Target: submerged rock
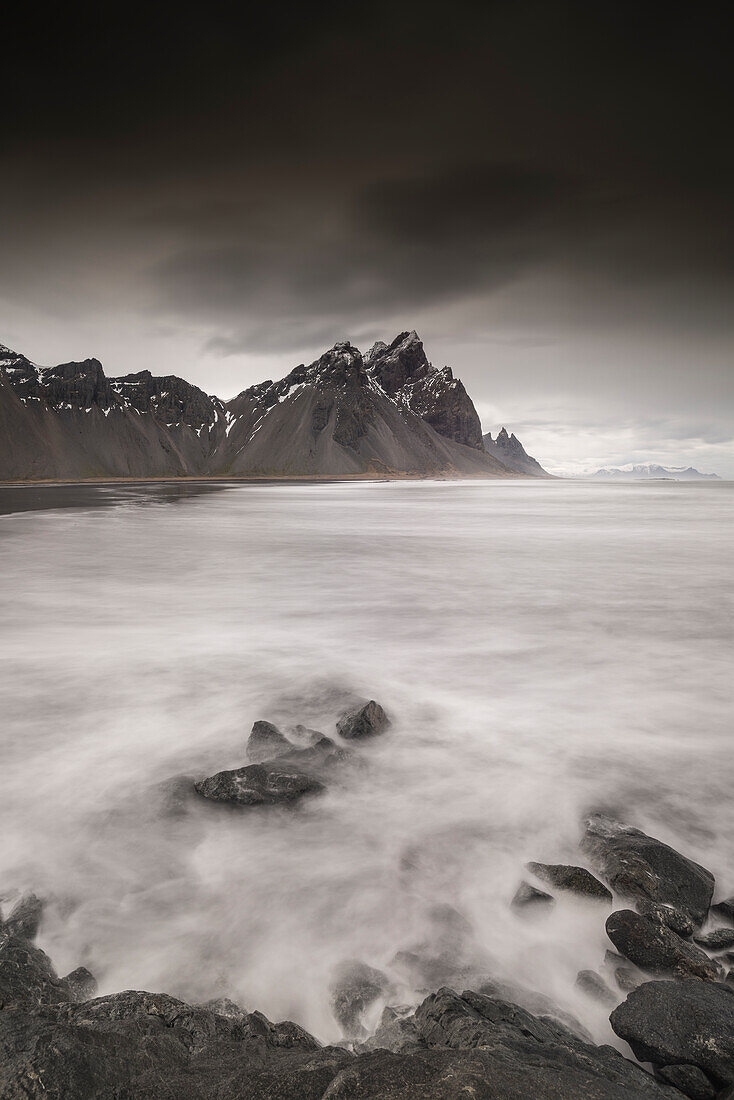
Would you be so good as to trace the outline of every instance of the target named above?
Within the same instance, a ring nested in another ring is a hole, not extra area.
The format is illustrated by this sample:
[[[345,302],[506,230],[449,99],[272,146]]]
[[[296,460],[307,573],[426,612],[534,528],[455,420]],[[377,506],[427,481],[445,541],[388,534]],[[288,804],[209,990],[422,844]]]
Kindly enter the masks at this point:
[[[243,806],[273,805],[293,803],[306,795],[318,793],[324,789],[322,783],[308,774],[275,763],[255,764],[232,770],[220,772],[195,784],[195,790],[203,797],[214,801]]]
[[[585,868],[567,865],[557,865],[532,862],[525,865],[527,869],[537,877],[561,890],[569,891],[579,895],[611,903],[613,899],[612,894],[606,887]]]
[[[655,981],[646,983],[630,994],[625,1002],[612,1011],[610,1021],[615,1034],[627,1041],[639,1060],[652,1062],[655,1066],[694,1065],[720,1085],[734,1083],[734,995],[725,985],[691,980],[677,982]]]
[[[383,708],[376,701],[372,700],[363,706],[342,716],[337,723],[337,730],[341,737],[348,740],[353,739],[362,739],[376,735],[384,731],[390,723]]]
[[[734,924],[734,896],[733,896],[711,905],[711,913]]]
[[[294,746],[277,727],[267,721],[259,720],[254,723],[247,744],[247,758],[253,763],[261,763],[282,755],[292,750]]]
[[[630,826],[621,823],[602,814],[594,814],[587,820],[586,832],[581,845],[595,867],[610,884],[613,890],[624,897],[667,903],[683,911],[699,926],[706,917],[714,889],[714,876],[707,870],[663,843]]]
[[[710,981],[717,981],[718,969],[704,952],[679,937],[667,927],[647,917],[630,910],[620,910],[611,914],[606,922],[606,931],[614,946],[628,959],[642,969],[655,974],[670,973],[678,977],[693,977]]]
[[[386,993],[390,986],[389,980],[385,974],[358,960],[348,960],[338,966],[330,989],[332,1011],[346,1038],[354,1038],[366,1035],[364,1024],[364,1015],[379,997]]]
[[[40,925],[44,907],[44,901],[31,893],[22,896],[12,909],[1,930],[11,936],[20,936],[29,940],[35,939]]]
[[[511,902],[512,908],[523,911],[542,911],[550,908],[556,903],[552,895],[533,886],[524,880],[518,888]]]
[[[607,985],[603,978],[593,970],[583,970],[578,973],[576,980],[575,985],[591,998],[603,1004],[612,1005],[616,1004],[618,999]]]
[[[189,803],[196,800],[195,784],[196,776],[185,774],[180,774],[166,779],[156,785],[155,789],[158,795],[160,807],[164,816],[172,818],[180,817],[186,813]]]

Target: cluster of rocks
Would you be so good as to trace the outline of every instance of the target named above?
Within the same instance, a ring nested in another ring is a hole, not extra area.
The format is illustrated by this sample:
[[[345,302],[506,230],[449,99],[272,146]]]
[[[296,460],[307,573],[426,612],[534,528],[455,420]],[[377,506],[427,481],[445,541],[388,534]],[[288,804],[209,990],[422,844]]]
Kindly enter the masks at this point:
[[[465,1096],[480,1100],[631,1100],[637,1096],[663,1100],[734,1100],[734,986],[728,966],[734,959],[734,897],[713,905],[714,878],[705,868],[638,830],[599,814],[588,819],[581,849],[591,867],[533,862],[511,903],[520,919],[541,919],[563,893],[610,910],[605,926],[612,945],[598,971],[579,971],[578,989],[611,1009],[610,1025],[639,1062],[606,1045],[596,1045],[581,1024],[538,992],[498,981],[466,918],[449,904],[427,910],[423,939],[396,954],[383,972],[359,959],[344,960],[331,976],[331,1007],[344,1039],[327,1047],[292,1021],[276,1023],[225,998],[192,1005],[165,994],[131,990],[98,998],[95,979],[83,966],[61,978],[35,940],[43,915],[43,902],[32,894],[20,898],[0,925],[0,1100],[43,1096],[47,1100],[157,1100],[164,1095],[184,1100],[444,1100]],[[348,754],[343,743],[372,736],[387,728],[385,712],[373,700],[338,720],[338,741],[298,726],[289,737],[268,722],[256,722],[247,745],[248,765],[195,782],[201,797],[248,807],[290,803],[322,789],[329,768]],[[635,907],[612,909],[618,898]],[[416,991],[409,1003],[400,1003],[407,990]]]
[[[202,797],[217,802],[246,807],[294,804],[306,796],[318,794],[325,789],[325,779],[332,765],[348,758],[348,750],[320,732],[298,725],[293,732],[298,741],[293,741],[268,721],[255,721],[246,748],[246,754],[250,763],[239,768],[223,771],[193,783],[194,791]],[[388,727],[389,721],[383,708],[373,699],[365,704],[343,715],[336,724],[337,734],[342,741],[353,742],[380,734]]]
[[[577,986],[596,1001],[614,1007],[609,1020],[615,1033],[627,1042],[638,1059],[652,1064],[656,1079],[693,1100],[713,1100],[717,1097],[734,1098],[734,897],[712,905],[715,883],[712,873],[660,841],[601,813],[588,818],[581,848],[596,872],[606,881],[601,883],[587,868],[531,863],[526,866],[535,878],[557,890],[566,890],[610,905],[618,898],[632,903],[635,908],[620,908],[607,915],[605,929],[615,951],[607,950],[600,972],[588,970],[578,972]],[[551,908],[556,900],[553,894],[524,879],[511,902],[520,913],[535,914]],[[727,925],[709,927],[716,920]]]

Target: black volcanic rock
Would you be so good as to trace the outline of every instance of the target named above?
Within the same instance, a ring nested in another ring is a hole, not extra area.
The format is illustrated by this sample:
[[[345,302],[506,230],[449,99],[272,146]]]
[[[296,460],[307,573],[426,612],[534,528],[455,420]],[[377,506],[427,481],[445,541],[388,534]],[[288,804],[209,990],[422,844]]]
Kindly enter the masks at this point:
[[[540,911],[551,907],[556,903],[552,895],[535,887],[524,880],[518,888],[511,902],[512,908],[523,911]]]
[[[707,950],[714,951],[722,951],[734,947],[734,928],[719,928],[704,934],[693,935],[696,943]]]
[[[342,716],[337,723],[337,732],[345,739],[362,739],[376,735],[384,731],[389,725],[389,720],[382,707],[375,700],[371,700],[363,706]]]
[[[653,902],[646,899],[641,899],[636,902],[636,907],[638,912],[664,925],[681,937],[690,937],[693,933],[695,925],[692,919],[685,913],[671,905]]]
[[[554,865],[532,862],[525,866],[537,877],[561,890],[570,892],[596,900],[612,902],[612,893],[585,868],[566,865]]]
[[[601,1003],[611,1005],[615,1004],[618,999],[613,993],[604,980],[599,974],[592,970],[582,970],[577,975],[575,985],[591,998]]]
[[[734,897],[731,897],[715,903],[711,907],[711,913],[725,920],[734,925]]]
[[[586,831],[581,846],[599,872],[620,896],[669,904],[685,913],[699,926],[705,919],[714,889],[714,877],[710,872],[665,844],[630,826],[625,825],[602,814],[594,814],[587,820]]]
[[[387,394],[419,416],[439,434],[458,443],[483,451],[481,424],[473,404],[460,380],[454,378],[450,367],[436,369],[427,361],[421,340],[414,331],[399,334],[391,344],[376,343],[365,358],[365,365]]]
[[[691,1100],[715,1100],[717,1091],[707,1076],[696,1066],[683,1064],[663,1067],[658,1069],[657,1074],[658,1079],[676,1088]]]
[[[443,989],[428,997],[413,1014],[406,1007],[386,1010],[376,1037],[383,1046],[355,1054],[340,1048],[324,1048],[300,1026],[291,1022],[274,1023],[258,1012],[248,1013],[227,1001],[194,1006],[165,994],[131,990],[78,1003],[61,986],[44,954],[26,941],[5,936],[0,945],[0,1096],[9,1100],[38,1096],[56,1100],[159,1100],[163,1094],[181,1100],[382,1100],[446,1100],[465,1095],[484,1100],[630,1100],[640,1096],[670,1100],[680,1095],[613,1050],[583,1041],[557,1020],[539,1017],[497,996]],[[338,991],[350,1026],[387,987],[385,976],[361,964],[349,964]]]
[[[259,763],[287,753],[294,747],[278,728],[271,723],[263,720],[258,720],[253,725],[247,744],[247,758],[254,763]]]
[[[549,476],[536,459],[528,455],[522,444],[513,433],[509,435],[503,426],[494,441],[489,432],[483,436],[484,448],[486,452],[499,460],[509,469],[526,476]]]
[[[217,402],[199,388],[176,376],[154,377],[149,370],[112,379],[110,385],[115,394],[129,406],[142,413],[152,413],[170,427],[184,424],[196,430],[212,427],[217,418]]]
[[[607,934],[618,951],[638,967],[652,973],[670,973],[678,977],[693,977],[704,980],[716,981],[718,977],[717,967],[703,951],[678,936],[667,927],[652,919],[630,910],[621,910],[611,914],[606,923]]]
[[[98,988],[98,984],[96,978],[86,967],[80,966],[61,979],[71,993],[71,999],[80,1002],[86,1001],[95,996]]]
[[[74,999],[72,988],[58,977],[47,955],[22,937],[0,933],[0,1010],[14,1004],[38,1005],[58,1003]]]
[[[332,1011],[346,1038],[358,1037],[367,1034],[363,1022],[365,1013],[377,999],[386,993],[390,985],[389,981],[385,974],[359,960],[348,960],[338,966],[330,988]]]
[[[20,898],[11,911],[4,924],[0,924],[0,931],[12,936],[20,936],[32,941],[36,937],[44,909],[44,902],[33,893],[29,893]]]
[[[725,985],[691,980],[677,982],[655,981],[646,983],[630,994],[625,1001],[612,1012],[610,1021],[615,1034],[628,1042],[636,1056],[657,1066],[680,1065],[695,1065],[720,1085],[734,1084],[734,995]]]
[[[232,770],[220,772],[195,784],[196,792],[209,800],[247,807],[293,803],[306,795],[318,793],[323,790],[323,785],[314,777],[277,762],[255,764]]]

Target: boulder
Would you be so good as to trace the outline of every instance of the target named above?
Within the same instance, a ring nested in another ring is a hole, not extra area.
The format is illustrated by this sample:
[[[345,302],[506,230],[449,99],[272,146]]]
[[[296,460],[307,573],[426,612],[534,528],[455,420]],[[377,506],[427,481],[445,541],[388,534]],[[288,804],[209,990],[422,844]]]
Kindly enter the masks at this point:
[[[247,744],[247,758],[253,763],[259,763],[276,758],[288,752],[294,748],[292,744],[277,727],[267,721],[259,720],[254,723]]]
[[[658,1070],[657,1077],[664,1082],[676,1088],[691,1100],[716,1100],[716,1090],[709,1079],[698,1067],[691,1065],[671,1065]]]
[[[734,896],[733,896],[711,905],[711,913],[729,922],[734,925]]]
[[[232,770],[220,772],[195,784],[195,791],[205,798],[218,802],[248,807],[266,805],[290,804],[308,795],[318,793],[324,789],[322,783],[306,773],[274,762],[263,764],[255,764]]]
[[[655,1066],[695,1065],[720,1086],[734,1083],[734,995],[726,985],[692,980],[678,982],[656,981],[648,982],[629,994],[626,1000],[611,1013],[610,1022],[615,1033],[627,1042],[640,1060],[652,1062]]]
[[[626,992],[636,988],[647,979],[636,967],[631,966],[625,958],[617,953],[607,950],[604,961],[606,969],[611,973],[620,989]]]
[[[384,973],[367,965],[359,960],[347,960],[337,967],[330,989],[332,1011],[346,1038],[357,1038],[367,1034],[364,1024],[364,1016],[368,1009],[382,996],[387,992],[390,986],[389,980]]]
[[[300,1026],[287,1022],[276,1025],[257,1012],[236,1019],[159,994],[129,991],[80,1004],[49,1005],[33,1009],[17,1007],[0,1011],[0,1096],[7,1100],[29,1096],[54,1100],[159,1100],[163,1096],[184,1100],[321,1100],[332,1079],[353,1058],[347,1051],[323,1047]]]
[[[618,998],[614,994],[600,975],[592,970],[583,970],[578,973],[575,984],[580,989],[589,997],[603,1004],[612,1005],[617,1004]]]
[[[360,1050],[386,1049],[396,1053],[424,1045],[418,1033],[413,1016],[413,1008],[409,1006],[385,1006],[379,1024],[374,1034],[360,1045]]]
[[[20,936],[29,940],[35,939],[40,925],[45,903],[32,892],[22,896],[10,912],[9,916],[2,927],[2,931],[11,936]]]
[[[68,987],[71,994],[71,999],[78,1002],[84,1002],[94,997],[98,989],[98,984],[96,978],[87,968],[80,966],[60,980]]]
[[[15,1004],[36,1005],[55,1004],[75,999],[72,989],[64,980],[59,979],[47,955],[23,937],[0,934],[0,1008]]]
[[[197,801],[195,790],[196,777],[188,774],[181,774],[167,778],[154,787],[158,797],[161,813],[166,817],[174,818],[183,816],[186,812],[190,803]]]
[[[700,934],[694,935],[695,942],[705,949],[715,951],[725,950],[734,947],[734,928],[720,928],[704,934]]]
[[[597,812],[586,821],[586,831],[581,845],[595,868],[609,883],[614,891],[624,897],[667,903],[684,912],[699,927],[706,917],[714,889],[714,876],[707,870],[663,843],[634,828]]]
[[[613,944],[626,958],[642,969],[654,974],[669,973],[677,977],[693,977],[714,982],[719,977],[717,968],[704,952],[679,937],[667,927],[647,917],[630,910],[620,910],[611,914],[606,921],[606,931]]]
[[[664,925],[681,937],[690,937],[694,930],[694,922],[689,916],[672,906],[641,899],[636,904],[637,911]]]
[[[525,865],[527,869],[537,877],[560,890],[567,891],[592,899],[611,903],[613,899],[610,890],[605,886],[585,868],[567,865],[560,865],[532,862]]]
[[[337,723],[337,731],[342,738],[349,740],[367,738],[383,732],[389,726],[389,721],[382,707],[372,699],[363,706],[342,716]]]
[[[243,1021],[248,1014],[245,1009],[241,1008],[237,1003],[226,997],[215,998],[203,1003],[200,1007],[204,1008],[219,1015],[224,1016],[229,1019]]]
[[[511,902],[512,908],[525,912],[530,911],[535,912],[549,909],[556,903],[552,895],[533,886],[524,880],[518,888]]]

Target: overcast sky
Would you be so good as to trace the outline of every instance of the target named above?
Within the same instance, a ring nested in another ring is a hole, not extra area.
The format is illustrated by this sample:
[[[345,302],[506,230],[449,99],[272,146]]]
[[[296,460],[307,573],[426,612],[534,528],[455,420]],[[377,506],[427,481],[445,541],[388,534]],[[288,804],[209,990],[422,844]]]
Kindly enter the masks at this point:
[[[363,349],[404,329],[417,329],[435,365],[451,364],[474,398],[486,431],[506,424],[551,471],[568,473],[635,460],[688,464],[734,477],[734,428],[731,35],[707,4],[667,5],[623,2],[372,3],[313,3],[291,11],[277,4],[243,27],[210,2],[191,15],[116,6],[118,14],[59,6],[40,34],[36,9],[5,41],[0,149],[0,340],[42,364],[97,356],[110,374],[141,370],[179,374],[224,398],[263,378],[278,377],[346,337]]]

